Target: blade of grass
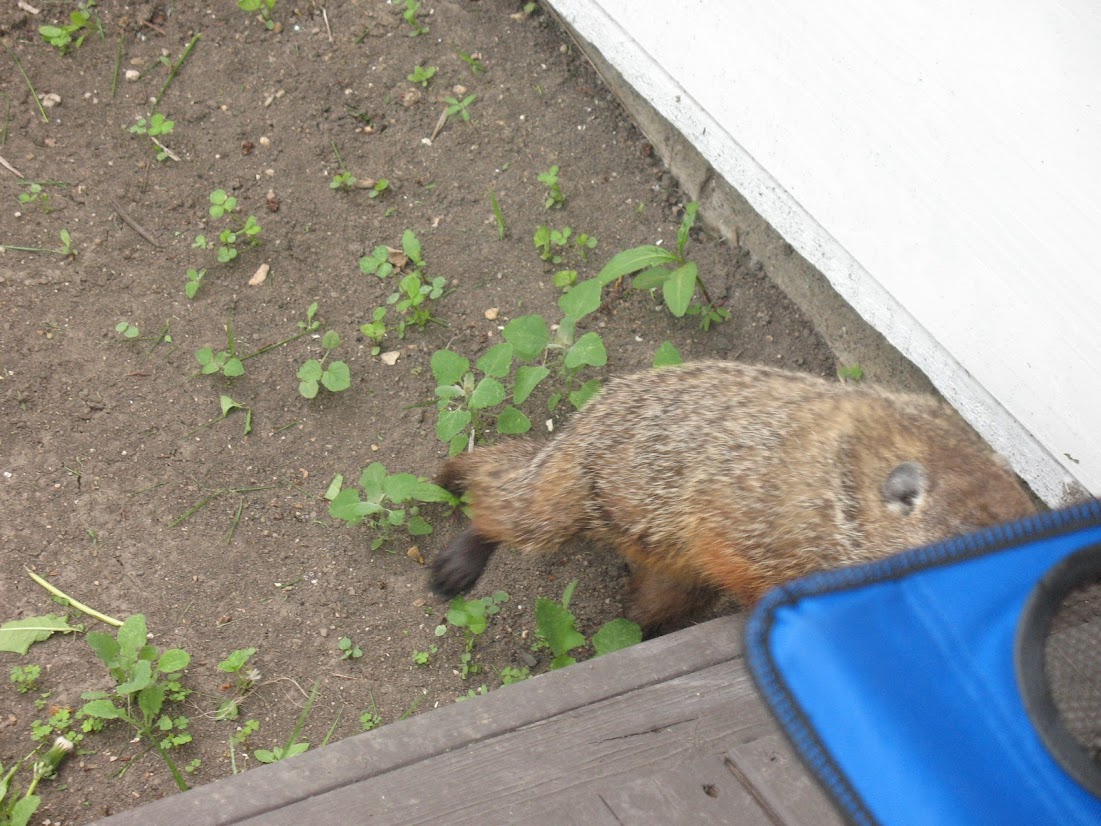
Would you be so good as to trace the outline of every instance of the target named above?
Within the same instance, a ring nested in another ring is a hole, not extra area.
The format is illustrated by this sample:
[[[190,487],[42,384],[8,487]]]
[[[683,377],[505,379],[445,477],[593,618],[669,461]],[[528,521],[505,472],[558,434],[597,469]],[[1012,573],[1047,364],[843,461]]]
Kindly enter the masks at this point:
[[[201,37],[201,33],[196,33],[185,48],[180,57],[173,66],[167,79],[153,101],[150,108],[151,112],[155,111],[160,101],[195,45]]]
[[[44,122],[50,122],[46,113],[39,97],[35,91],[33,86],[17,55],[13,51],[5,45],[1,44],[4,48],[13,59],[18,67],[37,105]]]

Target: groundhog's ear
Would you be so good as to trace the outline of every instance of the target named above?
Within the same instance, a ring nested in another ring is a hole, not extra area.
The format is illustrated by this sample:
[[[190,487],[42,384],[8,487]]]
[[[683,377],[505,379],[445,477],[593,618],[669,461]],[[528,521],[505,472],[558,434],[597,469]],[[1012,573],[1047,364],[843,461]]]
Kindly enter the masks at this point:
[[[889,474],[882,487],[883,500],[889,510],[903,516],[909,515],[928,488],[928,477],[922,465],[912,461],[907,461],[896,466]]]

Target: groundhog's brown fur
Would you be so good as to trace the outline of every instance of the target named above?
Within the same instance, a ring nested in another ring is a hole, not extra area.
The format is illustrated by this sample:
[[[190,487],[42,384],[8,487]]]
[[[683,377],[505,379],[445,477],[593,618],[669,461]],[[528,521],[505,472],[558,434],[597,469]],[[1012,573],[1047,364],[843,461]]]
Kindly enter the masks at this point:
[[[433,588],[448,596],[472,587],[499,543],[529,551],[551,551],[574,536],[613,546],[633,567],[631,616],[652,631],[677,627],[710,593],[726,590],[751,605],[769,588],[811,571],[864,561],[1034,512],[1033,504],[1017,481],[949,408],[933,398],[836,383],[799,373],[713,361],[652,370],[614,380],[551,443],[515,440],[455,457],[444,466],[439,483],[453,492],[471,494],[474,515],[472,527],[450,543],[433,562]]]

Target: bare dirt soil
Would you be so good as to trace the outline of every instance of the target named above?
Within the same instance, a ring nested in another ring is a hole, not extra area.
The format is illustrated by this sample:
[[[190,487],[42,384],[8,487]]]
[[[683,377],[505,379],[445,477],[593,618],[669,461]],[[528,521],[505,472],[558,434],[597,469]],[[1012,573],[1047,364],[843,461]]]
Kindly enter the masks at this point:
[[[608,552],[574,545],[538,561],[499,553],[473,595],[503,590],[511,596],[474,650],[482,672],[462,680],[460,634],[434,635],[448,606],[428,591],[423,563],[463,526],[463,517],[428,506],[432,535],[414,538],[401,531],[372,553],[372,531],[331,519],[323,495],[336,473],[353,482],[369,462],[431,478],[448,452],[436,436],[431,354],[445,346],[473,360],[499,341],[507,320],[529,313],[560,319],[553,273],[567,267],[591,278],[614,253],[642,244],[674,245],[685,197],[609,91],[548,13],[503,0],[424,2],[417,37],[399,5],[370,0],[332,4],[278,2],[274,30],[232,4],[99,1],[85,42],[65,56],[38,35],[40,25],[67,21],[76,3],[45,3],[37,16],[9,2],[0,13],[0,155],[25,178],[0,168],[0,306],[1,621],[62,610],[23,571],[28,567],[76,599],[117,618],[144,613],[155,645],[191,653],[183,682],[195,691],[181,706],[194,739],[175,753],[180,765],[202,760],[188,781],[196,785],[230,775],[229,737],[246,718],[260,721],[237,767],[255,766],[254,750],[284,744],[315,681],[319,692],[300,738],[317,746],[333,726],[336,739],[361,731],[360,714],[375,706],[384,723],[446,703],[482,684],[496,689],[505,666],[547,670],[550,656],[531,651],[536,597],[559,597],[569,581],[580,580],[571,606],[585,635],[621,613],[625,568]],[[713,297],[732,317],[704,333],[693,318],[674,319],[649,293],[608,287],[603,308],[582,323],[603,336],[609,358],[600,378],[648,367],[660,342],[670,340],[685,358],[719,357],[833,374],[834,360],[812,328],[745,252],[696,229],[687,247]],[[177,791],[165,764],[119,724],[85,737],[56,780],[43,782],[36,822],[83,823]],[[22,656],[0,653],[0,760],[8,766],[31,751],[30,723],[115,685],[80,635],[57,635]],[[437,323],[386,337],[382,350],[401,354],[392,365],[374,355],[360,328],[393,291],[395,281],[361,273],[358,260],[379,245],[398,247],[407,228],[420,239],[427,277],[445,277],[449,291],[435,303]],[[296,371],[307,358],[321,358],[320,333],[337,330],[352,387],[309,400],[299,395]],[[315,301],[319,331],[248,360],[242,377],[197,376],[196,349],[224,349],[230,324],[241,355],[291,337]],[[231,651],[250,646],[261,675],[237,722],[214,720],[228,680],[215,666]],[[260,242],[226,265],[192,243],[252,214],[262,227]],[[573,249],[560,267],[540,260],[531,237],[542,223],[598,238],[586,261]],[[178,159],[159,160],[152,141],[128,129],[145,116],[194,35],[201,35],[156,105],[176,126],[160,140]],[[389,180],[382,195],[329,188],[341,165],[359,180]],[[21,695],[6,678],[11,665],[41,665],[38,689]],[[538,175],[558,164],[565,207],[548,210]],[[547,419],[564,422],[566,405],[550,415],[542,392],[524,405],[541,439]],[[219,188],[238,199],[236,218],[211,218],[209,194]],[[455,114],[432,139],[447,99],[470,97],[468,122]],[[222,393],[252,409],[252,433],[245,436],[243,410],[219,421]],[[10,247],[58,248],[62,229],[70,232],[75,255],[19,251]],[[194,300],[184,293],[188,268],[207,272]],[[417,66],[438,68],[426,87],[406,79]],[[489,193],[497,197],[508,233],[500,240]],[[343,660],[337,641],[346,635],[363,653]],[[414,664],[411,653],[439,645],[426,666]],[[44,121],[15,59],[47,107]],[[37,200],[21,203],[31,181],[45,184]],[[123,320],[140,328],[136,341],[115,331]],[[271,270],[261,285],[247,283],[263,263]],[[108,629],[72,611],[90,629]]]

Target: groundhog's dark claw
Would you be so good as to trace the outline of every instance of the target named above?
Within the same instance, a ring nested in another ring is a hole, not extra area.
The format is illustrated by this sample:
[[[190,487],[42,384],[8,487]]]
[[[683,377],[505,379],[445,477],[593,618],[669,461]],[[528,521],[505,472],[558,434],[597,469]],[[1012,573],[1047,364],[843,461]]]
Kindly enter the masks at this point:
[[[452,540],[436,557],[431,564],[432,571],[430,585],[433,591],[443,597],[451,598],[470,589],[477,581],[497,547],[498,543],[486,539],[470,528]]]

